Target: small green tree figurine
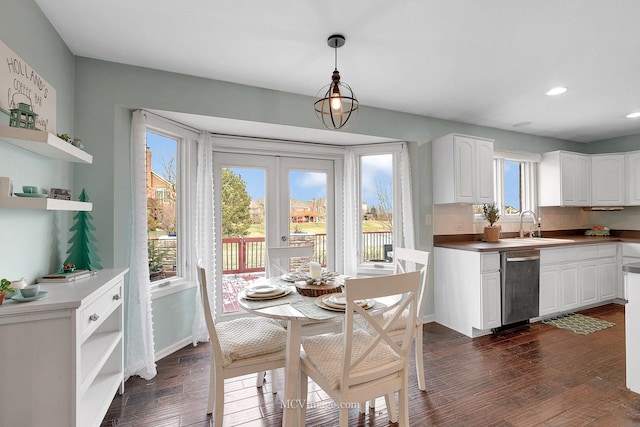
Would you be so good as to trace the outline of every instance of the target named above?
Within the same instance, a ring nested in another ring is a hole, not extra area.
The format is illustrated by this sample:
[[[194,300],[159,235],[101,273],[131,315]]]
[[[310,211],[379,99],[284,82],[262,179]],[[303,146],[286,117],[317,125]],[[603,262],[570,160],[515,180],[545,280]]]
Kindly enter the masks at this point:
[[[70,229],[71,232],[75,232],[68,242],[72,245],[67,251],[68,256],[63,264],[75,264],[76,269],[89,270],[103,269],[99,263],[100,259],[97,254],[97,249],[94,243],[96,239],[91,233],[97,229],[90,223],[93,218],[90,212],[84,211],[79,211],[73,217],[76,222]],[[88,203],[89,199],[84,188],[79,197],[79,201]]]

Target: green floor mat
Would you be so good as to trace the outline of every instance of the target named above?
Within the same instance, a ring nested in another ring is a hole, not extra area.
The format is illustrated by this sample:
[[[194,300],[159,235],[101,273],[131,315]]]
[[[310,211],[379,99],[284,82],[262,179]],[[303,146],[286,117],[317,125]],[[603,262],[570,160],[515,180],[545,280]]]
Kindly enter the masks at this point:
[[[563,329],[582,335],[585,335],[614,326],[617,324],[580,314],[571,313],[564,315],[544,320],[543,323]]]

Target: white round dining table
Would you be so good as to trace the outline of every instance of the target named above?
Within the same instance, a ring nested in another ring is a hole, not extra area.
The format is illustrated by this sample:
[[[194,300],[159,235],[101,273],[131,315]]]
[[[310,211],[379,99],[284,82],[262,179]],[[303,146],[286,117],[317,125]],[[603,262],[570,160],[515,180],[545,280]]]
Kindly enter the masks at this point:
[[[304,425],[304,420],[299,419],[301,415],[300,406],[307,398],[299,396],[300,360],[300,352],[302,333],[302,326],[317,323],[342,321],[344,317],[344,311],[335,311],[325,310],[319,307],[310,307],[315,303],[316,297],[309,297],[298,295],[292,283],[286,282],[279,278],[271,279],[264,279],[267,283],[282,286],[291,286],[293,296],[288,296],[279,301],[277,299],[271,300],[273,305],[263,300],[258,304],[244,298],[244,292],[238,293],[238,304],[246,311],[255,315],[279,320],[287,322],[287,338],[285,372],[282,426],[291,427]],[[375,299],[376,304],[369,310],[378,311],[385,311],[395,306],[401,300],[402,294]]]

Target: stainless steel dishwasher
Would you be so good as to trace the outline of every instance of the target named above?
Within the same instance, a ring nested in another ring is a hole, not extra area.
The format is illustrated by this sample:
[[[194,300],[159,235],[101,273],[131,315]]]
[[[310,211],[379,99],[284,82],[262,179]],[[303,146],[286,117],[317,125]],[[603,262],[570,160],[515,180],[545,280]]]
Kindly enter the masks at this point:
[[[521,250],[501,252],[501,282],[502,304],[502,326],[507,326],[528,323],[529,319],[539,316],[539,283],[540,255],[539,250]]]

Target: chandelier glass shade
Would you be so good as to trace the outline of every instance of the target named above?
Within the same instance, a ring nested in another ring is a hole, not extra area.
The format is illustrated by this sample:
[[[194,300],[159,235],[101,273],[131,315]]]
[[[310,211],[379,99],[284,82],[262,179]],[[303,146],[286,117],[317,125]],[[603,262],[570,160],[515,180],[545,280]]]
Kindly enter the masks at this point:
[[[359,103],[352,90],[349,85],[340,81],[340,74],[337,68],[337,49],[345,44],[345,37],[337,34],[329,37],[327,42],[329,46],[334,48],[335,56],[335,67],[332,75],[332,79],[331,83],[321,88],[316,96],[316,100],[314,104],[315,111],[318,117],[325,127],[329,129],[340,129],[352,122],[358,110]]]

